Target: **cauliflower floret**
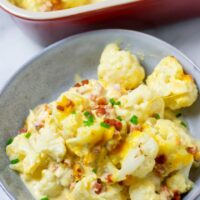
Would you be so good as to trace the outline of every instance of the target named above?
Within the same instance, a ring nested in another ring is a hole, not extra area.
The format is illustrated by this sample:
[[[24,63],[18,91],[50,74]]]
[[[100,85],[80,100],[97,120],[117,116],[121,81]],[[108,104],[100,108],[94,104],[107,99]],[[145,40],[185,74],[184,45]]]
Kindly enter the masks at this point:
[[[186,151],[188,146],[193,146],[191,138],[187,135],[186,128],[176,124],[176,123],[169,120],[162,119],[158,120],[157,120],[157,122],[154,127],[155,128],[154,137],[159,145],[159,155],[164,155],[166,158],[166,163],[164,163],[165,168],[162,175],[164,176],[168,175],[171,171],[179,170],[189,165],[193,162],[193,155]]]
[[[174,192],[175,191],[177,191],[181,193],[184,193],[191,189],[193,185],[192,181],[189,178],[189,173],[191,166],[190,164],[189,166],[184,168],[181,170],[180,170],[167,179],[166,182],[167,187]]]
[[[103,185],[103,183],[97,183],[97,179],[96,175],[88,175],[88,176],[84,178],[76,184],[74,189],[72,192],[72,196],[74,199],[83,200],[87,199],[88,200],[109,200],[112,198],[116,199],[117,200],[125,200],[122,195],[121,192],[123,188],[121,186],[117,185],[111,185],[106,187],[106,191]],[[98,187],[95,186],[96,182],[98,185]]]
[[[96,123],[90,127],[86,126],[78,128],[76,137],[72,138],[66,140],[66,143],[69,149],[75,153],[76,155],[81,156],[88,154],[90,150],[90,148],[96,144],[101,141],[102,144],[109,140],[113,137],[114,132],[114,128],[112,127],[111,127],[108,129],[104,128],[99,125],[100,121],[99,123]]]
[[[197,98],[198,93],[197,88],[191,76],[186,74],[184,74],[181,64],[177,61],[175,57],[171,56],[168,56],[161,60],[161,62],[157,65],[152,74],[148,76],[147,81],[146,81],[148,86],[157,92],[157,94],[164,98],[167,107],[173,110],[191,106],[195,101]]]
[[[41,129],[40,132],[40,136],[39,134],[37,140],[35,143],[35,147],[37,152],[41,152],[45,153],[54,160],[58,162],[62,161],[66,153],[65,141],[64,140],[61,136],[58,135],[55,130],[52,130],[50,126],[46,126],[46,127]]]
[[[65,187],[66,187],[70,186],[70,182],[71,183],[73,179],[72,180],[73,174],[73,170],[65,166],[67,165],[63,164],[59,164],[56,168],[55,172],[55,176],[59,179],[60,184]]]
[[[76,111],[76,114],[71,114],[62,121],[62,130],[63,130],[62,134],[65,139],[68,139],[76,136],[77,132],[77,129],[82,125],[83,117],[81,113],[82,112]]]
[[[59,183],[59,181],[55,175],[54,174],[54,173],[49,170],[43,170],[42,174],[42,178],[40,182],[37,184],[37,188],[39,192],[43,195],[45,195],[49,197],[55,197],[59,195],[62,191],[63,188],[62,187]]]
[[[155,114],[159,114],[159,115],[162,119],[164,112],[164,102],[162,98],[156,95],[154,91],[153,91],[145,85],[140,85],[139,87],[125,95],[122,96],[119,100],[121,103],[121,105],[116,107],[116,111],[117,115],[121,116],[128,121],[129,121],[132,116],[135,115],[137,116],[139,121],[142,122],[146,120],[147,118],[151,117]]]
[[[113,43],[108,45],[107,46],[103,52],[100,60],[100,64],[98,68],[98,77],[100,81],[105,87],[109,86],[107,85],[120,84],[122,88],[127,89],[127,90],[136,88],[139,84],[141,84],[143,80],[145,75],[143,67],[140,64],[138,60],[135,55],[131,54],[131,52],[123,50],[120,50],[119,46],[118,45]]]
[[[153,170],[153,168],[155,164],[155,160],[154,160],[157,155],[158,151],[158,146],[154,139],[151,137],[146,133],[135,131],[128,136],[120,152],[119,153],[120,159],[116,157],[117,161],[119,159],[121,164],[121,168],[118,173],[114,179],[115,180],[120,181],[125,179],[127,175],[131,175],[137,177],[144,177]]]
[[[13,141],[12,144],[8,145],[6,149],[6,152],[10,159],[11,160],[13,160],[18,159],[18,163],[14,164],[11,164],[10,167],[11,168],[27,175],[33,174],[38,167],[45,164],[46,162],[45,163],[46,158],[45,155],[35,151],[34,146],[32,146],[29,139],[25,137],[25,134],[21,134],[17,136],[16,136]]]
[[[91,79],[93,80],[83,80],[82,82],[78,83],[79,85],[80,83],[80,87],[72,87],[69,91],[69,92],[81,94],[84,98],[91,100],[93,101],[89,101],[90,105],[92,106],[94,103],[93,99],[94,100],[98,97],[100,97],[104,95],[105,93],[105,89],[101,84],[99,81],[95,80]],[[87,84],[83,84],[84,82],[85,81],[86,81]]]
[[[147,180],[142,180],[140,181],[139,181],[130,186],[129,191],[130,196],[131,200],[161,200],[160,195],[156,193],[155,188],[155,186],[151,181]]]

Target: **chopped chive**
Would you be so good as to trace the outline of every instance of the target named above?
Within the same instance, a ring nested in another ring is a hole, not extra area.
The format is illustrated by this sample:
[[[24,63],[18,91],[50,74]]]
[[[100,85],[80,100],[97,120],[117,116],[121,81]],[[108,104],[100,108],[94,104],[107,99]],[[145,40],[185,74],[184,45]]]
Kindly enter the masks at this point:
[[[91,126],[94,122],[95,121],[86,120],[88,121],[83,121],[85,127],[86,126]]]
[[[160,119],[160,115],[157,113],[156,113],[152,116],[156,119]]]
[[[93,169],[92,172],[96,174],[97,173],[97,169]]]
[[[105,128],[110,128],[110,125],[104,122],[101,122],[100,125]]]
[[[139,124],[138,123],[138,117],[135,115],[133,115],[130,120],[131,123],[135,125]]]
[[[110,102],[112,106],[117,105],[121,105],[121,102],[120,101],[116,101],[114,100],[116,99],[112,98],[108,101]]]
[[[70,114],[76,114],[76,111],[74,111]]]
[[[14,159],[10,161],[10,164],[16,164],[21,160],[17,159]]]
[[[91,126],[94,122],[94,117],[90,112],[86,111],[85,110],[84,114],[87,119],[86,121],[83,121],[84,125],[87,126]]]
[[[31,134],[30,132],[29,132],[25,134],[25,136],[28,140],[30,138]]]
[[[44,197],[39,200],[49,200],[49,198],[48,197]]]
[[[185,127],[187,128],[187,124],[184,122],[182,120],[180,124]]]
[[[13,138],[9,138],[6,143],[6,146],[10,145],[13,141]]]
[[[84,116],[88,117],[91,116],[91,113],[87,111],[85,111],[84,114]]]
[[[122,121],[122,117],[121,116],[117,116],[117,119],[120,121]]]
[[[182,113],[177,113],[176,116],[178,118],[182,116]]]

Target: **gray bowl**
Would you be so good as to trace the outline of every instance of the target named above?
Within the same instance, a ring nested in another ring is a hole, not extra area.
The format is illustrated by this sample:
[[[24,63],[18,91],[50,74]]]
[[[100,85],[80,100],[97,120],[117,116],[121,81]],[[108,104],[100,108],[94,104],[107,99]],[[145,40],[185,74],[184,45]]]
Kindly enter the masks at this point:
[[[151,36],[139,32],[124,30],[100,30],[76,35],[63,40],[51,46],[29,62],[13,77],[1,93],[0,98],[0,145],[1,149],[0,154],[0,181],[2,187],[11,199],[26,200],[31,200],[33,198],[23,184],[20,179],[17,173],[9,169],[8,165],[9,163],[5,153],[5,144],[8,138],[15,135],[17,131],[22,125],[30,109],[41,103],[50,101],[57,97],[61,92],[66,90],[74,83],[74,75],[77,73],[86,78],[96,77],[96,73],[97,67],[101,53],[106,44],[112,42],[116,42],[120,43],[122,48],[128,49],[137,55],[142,58],[141,62],[145,68],[147,74],[151,72],[156,64],[164,57],[168,55],[174,55],[183,64],[185,71],[193,76],[200,89],[200,69],[178,50],[166,43]],[[199,132],[200,128],[199,122],[200,120],[200,98],[192,107],[182,112],[188,114],[185,116],[192,134],[195,138],[200,138]],[[200,181],[200,169],[193,169],[191,175],[191,177],[196,184],[193,190],[186,195],[184,199],[191,200],[198,196]]]

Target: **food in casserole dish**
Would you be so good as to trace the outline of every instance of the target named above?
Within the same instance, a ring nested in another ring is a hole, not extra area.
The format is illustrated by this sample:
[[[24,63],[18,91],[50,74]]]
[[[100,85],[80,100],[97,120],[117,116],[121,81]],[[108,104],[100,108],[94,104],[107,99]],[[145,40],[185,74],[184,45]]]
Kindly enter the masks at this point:
[[[191,76],[184,73],[182,66],[175,57],[169,56],[162,59],[145,81],[145,72],[137,57],[130,52],[120,49],[118,44],[108,44],[102,54],[98,70],[98,80],[82,80],[61,95],[57,100],[47,104],[40,105],[30,112],[25,124],[18,135],[7,142],[6,152],[10,160],[10,168],[19,172],[23,180],[36,199],[41,200],[109,200],[113,198],[117,200],[158,200],[181,199],[181,195],[191,189],[193,184],[189,177],[190,168],[193,164],[197,165],[200,160],[199,146],[198,141],[190,136],[187,124],[183,120],[179,109],[191,106],[197,98],[198,94],[197,88]]]
[[[21,8],[32,11],[42,12],[58,10],[67,9],[76,7],[99,2],[104,0],[10,0],[11,3]]]

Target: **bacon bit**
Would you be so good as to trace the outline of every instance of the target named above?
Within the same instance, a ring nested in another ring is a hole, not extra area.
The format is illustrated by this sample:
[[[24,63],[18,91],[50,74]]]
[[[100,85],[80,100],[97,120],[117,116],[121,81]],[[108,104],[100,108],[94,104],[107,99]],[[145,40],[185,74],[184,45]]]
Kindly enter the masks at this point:
[[[97,116],[101,116],[106,114],[106,112],[105,108],[97,108],[96,110],[96,114]]]
[[[77,83],[73,86],[76,87],[81,87],[81,84],[79,83]]]
[[[64,111],[64,107],[60,105],[56,105],[58,106],[56,108],[60,111]]]
[[[73,107],[74,105],[74,103],[70,100],[68,98],[68,101],[65,106],[66,107],[71,107],[69,106]]]
[[[129,132],[140,131],[142,131],[143,130],[141,125],[132,125],[132,123],[129,127]]]
[[[159,164],[163,164],[167,161],[167,157],[163,154],[160,155],[155,158],[156,163]]]
[[[106,179],[108,183],[112,183],[113,182],[112,178],[112,174],[108,174],[106,178]]]
[[[125,182],[121,181],[117,183],[121,186],[125,185],[124,184],[124,183]]]
[[[97,194],[100,194],[102,191],[103,187],[102,183],[100,179],[97,179],[97,183],[96,181],[93,187],[94,188],[94,192]]]
[[[173,200],[181,200],[181,196],[179,192],[177,190],[176,192],[175,190],[174,195],[172,199]]]
[[[114,126],[119,132],[122,128],[122,123],[120,121],[113,119],[106,119],[103,121],[111,126]]]
[[[18,132],[20,133],[18,134],[26,133],[27,132],[27,128],[21,128]]]
[[[97,104],[100,105],[107,105],[107,101],[105,97],[99,97],[97,100]]]
[[[36,126],[35,127],[37,131],[38,131],[45,126],[43,125],[45,124],[39,123],[34,125]]]
[[[87,80],[83,80],[81,81],[82,85],[82,86],[88,84],[90,82]]]
[[[187,152],[193,155],[195,155],[198,151],[197,147],[195,146],[196,147],[192,146],[194,147],[187,147],[186,150]]]

